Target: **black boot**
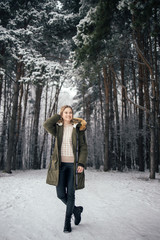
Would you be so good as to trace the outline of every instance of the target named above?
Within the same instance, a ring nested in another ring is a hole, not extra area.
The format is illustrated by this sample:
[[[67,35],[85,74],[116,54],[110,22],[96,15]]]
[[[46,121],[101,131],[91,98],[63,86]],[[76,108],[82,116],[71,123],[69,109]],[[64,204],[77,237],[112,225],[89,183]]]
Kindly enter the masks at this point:
[[[75,219],[74,223],[76,224],[74,225],[78,225],[80,223],[81,219],[81,214],[83,211],[83,207],[82,206],[76,207],[75,205],[73,212]]]
[[[72,231],[71,224],[71,217],[66,217],[65,219],[64,232],[67,233],[68,231],[68,233]]]

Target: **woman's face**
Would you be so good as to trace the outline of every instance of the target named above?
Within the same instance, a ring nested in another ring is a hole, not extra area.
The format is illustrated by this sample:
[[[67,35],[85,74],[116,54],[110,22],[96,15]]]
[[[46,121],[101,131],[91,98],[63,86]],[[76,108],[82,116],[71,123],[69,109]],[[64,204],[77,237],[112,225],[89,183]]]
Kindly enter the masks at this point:
[[[67,109],[66,107],[62,114],[62,117],[64,121],[64,123],[70,123],[73,117],[72,109],[68,107]]]

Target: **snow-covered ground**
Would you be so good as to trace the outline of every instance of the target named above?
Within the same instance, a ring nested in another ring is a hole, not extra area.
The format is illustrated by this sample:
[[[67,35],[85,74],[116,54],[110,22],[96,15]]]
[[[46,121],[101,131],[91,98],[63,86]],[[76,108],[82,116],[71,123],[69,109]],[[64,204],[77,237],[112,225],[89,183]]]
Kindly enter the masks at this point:
[[[46,170],[32,170],[28,171],[14,171],[11,176],[0,172],[0,240],[64,240],[68,239],[77,240],[142,240],[160,240],[160,175],[158,174],[156,180],[148,180],[149,173],[130,172],[126,173],[112,172],[103,172],[92,170],[86,170],[86,188],[76,192],[76,201],[77,205],[83,204],[84,210],[82,217],[82,221],[79,226],[75,226],[72,219],[72,233],[63,233],[65,207],[61,201],[56,196],[55,187],[45,184],[46,174]]]

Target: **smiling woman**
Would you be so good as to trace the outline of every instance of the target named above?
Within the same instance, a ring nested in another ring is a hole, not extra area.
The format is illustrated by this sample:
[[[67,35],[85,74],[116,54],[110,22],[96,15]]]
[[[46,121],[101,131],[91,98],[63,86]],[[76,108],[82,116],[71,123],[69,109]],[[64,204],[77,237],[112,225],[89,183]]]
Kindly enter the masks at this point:
[[[83,210],[83,206],[75,207],[75,190],[84,188],[84,168],[86,163],[87,155],[87,144],[85,138],[86,123],[83,119],[77,118],[73,118],[73,110],[71,106],[65,105],[60,109],[60,114],[56,114],[47,120],[44,124],[45,129],[50,133],[55,136],[55,145],[50,165],[48,170],[47,179],[47,183],[56,186],[57,196],[66,206],[66,214],[65,219],[64,232],[71,232],[71,217],[73,213],[75,220],[75,225],[79,224],[81,220],[81,214]]]
[[[73,111],[71,107],[67,105],[66,105],[62,107],[60,113],[61,117],[63,118],[64,124],[65,125],[66,124],[70,124],[73,117]]]

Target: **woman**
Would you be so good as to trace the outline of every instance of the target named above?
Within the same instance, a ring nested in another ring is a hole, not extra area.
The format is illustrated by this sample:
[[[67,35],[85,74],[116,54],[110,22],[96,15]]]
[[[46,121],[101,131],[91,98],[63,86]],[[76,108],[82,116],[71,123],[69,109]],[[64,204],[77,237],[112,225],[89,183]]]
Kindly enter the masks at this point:
[[[86,162],[87,156],[87,145],[85,137],[86,123],[83,119],[77,118],[73,118],[73,111],[71,106],[65,105],[60,109],[60,115],[56,114],[50,118],[46,120],[44,124],[44,128],[55,137],[55,144],[50,166],[49,166],[46,183],[56,186],[57,196],[66,206],[65,222],[64,227],[64,232],[72,232],[71,223],[71,217],[73,213],[75,220],[74,222],[76,226],[81,222],[81,214],[83,210],[82,206],[75,207],[75,190],[84,188],[84,170]]]

